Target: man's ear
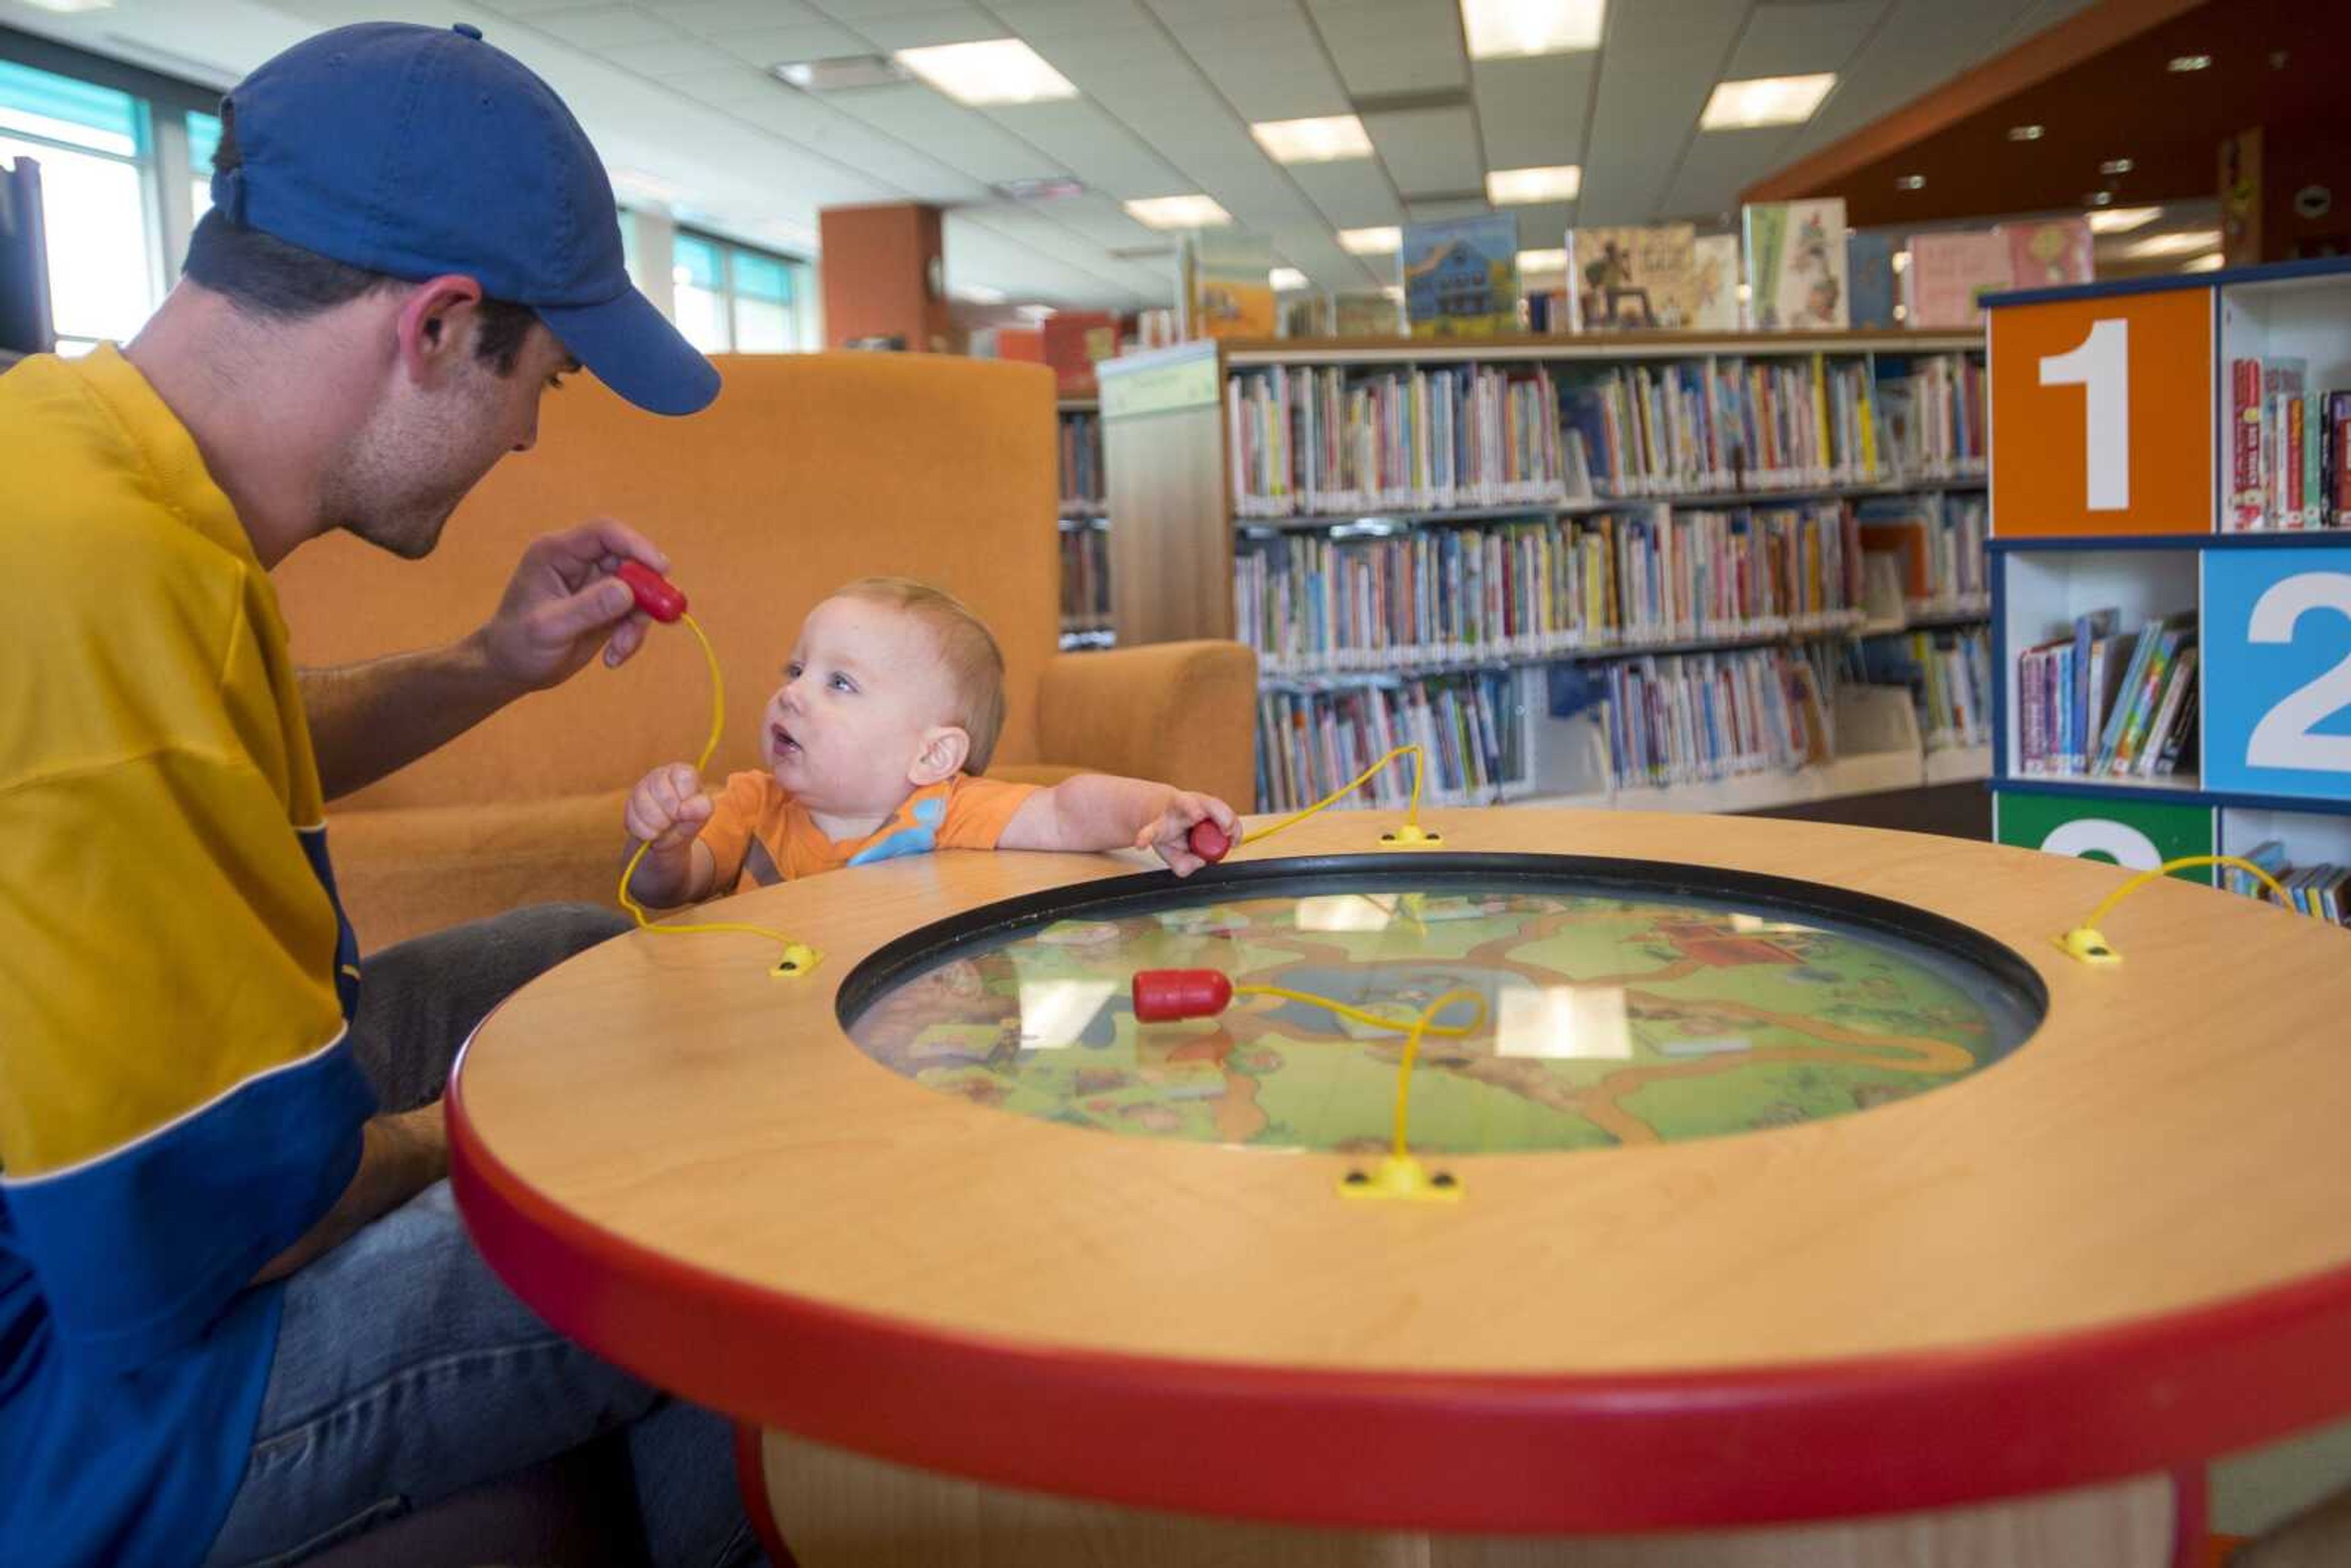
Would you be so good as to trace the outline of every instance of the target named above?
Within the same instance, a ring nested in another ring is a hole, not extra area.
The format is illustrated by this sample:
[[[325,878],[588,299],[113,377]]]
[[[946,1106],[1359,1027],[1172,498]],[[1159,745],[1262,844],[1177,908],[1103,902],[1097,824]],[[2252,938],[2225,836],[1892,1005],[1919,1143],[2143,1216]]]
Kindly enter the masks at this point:
[[[970,753],[971,745],[968,734],[959,726],[935,727],[925,731],[922,747],[908,772],[909,781],[917,789],[925,788],[951,778],[962,768]]]
[[[416,285],[402,307],[395,321],[398,347],[403,370],[413,381],[425,382],[471,351],[472,334],[477,324],[475,310],[484,295],[477,280],[462,275],[443,275]]]

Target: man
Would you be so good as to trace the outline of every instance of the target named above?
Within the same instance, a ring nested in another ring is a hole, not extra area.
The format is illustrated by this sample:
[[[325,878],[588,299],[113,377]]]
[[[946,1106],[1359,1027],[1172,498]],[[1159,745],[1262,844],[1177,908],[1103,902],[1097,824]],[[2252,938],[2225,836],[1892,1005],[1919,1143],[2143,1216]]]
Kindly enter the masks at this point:
[[[0,1557],[17,1566],[293,1560],[409,1508],[623,1427],[653,1559],[703,1564],[751,1556],[718,1419],[664,1400],[556,1337],[502,1291],[466,1245],[448,1198],[439,1091],[457,1043],[498,996],[620,923],[595,910],[530,911],[392,950],[362,971],[333,893],[321,802],[400,768],[524,694],[634,653],[644,631],[612,569],[625,557],[662,569],[661,552],[619,523],[591,522],[535,542],[489,621],[458,645],[333,673],[298,673],[266,570],[308,538],[342,528],[411,559],[431,551],[451,510],[502,455],[532,445],[542,390],[582,365],[645,409],[684,414],[716,395],[717,375],[628,284],[610,185],[587,139],[549,89],[475,32],[379,24],[337,29],[272,59],[227,97],[212,194],[181,285],[127,349],[25,362],[0,380],[0,534],[12,561],[0,650]]]

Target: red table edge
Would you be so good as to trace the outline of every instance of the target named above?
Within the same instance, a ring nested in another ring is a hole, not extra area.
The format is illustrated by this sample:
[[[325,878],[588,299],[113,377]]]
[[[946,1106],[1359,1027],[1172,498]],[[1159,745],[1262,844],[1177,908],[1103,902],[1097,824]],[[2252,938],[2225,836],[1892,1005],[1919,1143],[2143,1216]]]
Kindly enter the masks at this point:
[[[1558,1377],[1287,1370],[1039,1348],[857,1313],[684,1264],[585,1221],[529,1186],[491,1153],[465,1111],[462,1055],[446,1097],[453,1190],[476,1246],[499,1277],[555,1328],[656,1385],[730,1416],[886,1460],[1004,1486],[1147,1509],[1330,1528],[1490,1534],[1601,1534],[1748,1526],[1935,1510],[2179,1470],[2351,1411],[2351,1265],[2211,1306],[2083,1332],[1976,1349],[1695,1373]]]

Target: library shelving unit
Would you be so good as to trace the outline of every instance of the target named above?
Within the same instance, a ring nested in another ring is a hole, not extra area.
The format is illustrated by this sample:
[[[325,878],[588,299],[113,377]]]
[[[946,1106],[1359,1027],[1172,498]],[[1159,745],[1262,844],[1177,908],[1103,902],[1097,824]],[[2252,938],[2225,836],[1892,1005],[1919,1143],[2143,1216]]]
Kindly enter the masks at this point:
[[[1061,642],[1064,649],[1110,646],[1113,642],[1109,586],[1109,516],[1103,474],[1100,412],[1096,398],[1061,398],[1057,404],[1061,481],[1058,522],[1061,538]]]
[[[1721,334],[1643,333],[1471,340],[1305,339],[1195,342],[1099,365],[1113,617],[1119,643],[1237,637],[1259,652],[1259,807],[1303,804],[1406,739],[1429,745],[1431,795],[1448,804],[1510,800],[1734,812],[1989,777],[1990,701],[1945,697],[1951,643],[1971,639],[1978,651],[1954,671],[1990,685],[1983,533],[1982,340],[1976,333],[1870,332]],[[1907,664],[1909,685],[1853,678],[1862,638],[1915,643],[1932,671]],[[1383,802],[1408,784],[1400,765],[1366,792]]]
[[[2338,258],[2006,295],[1988,298],[1993,439],[1991,473],[1996,836],[2003,842],[2150,868],[2171,857],[2249,852],[2273,840],[2293,867],[2351,866],[2351,529],[2263,528],[2232,530],[2240,471],[2234,367],[2292,362],[2311,390],[2351,388],[2351,263]],[[2127,631],[2167,617],[2195,646],[2199,723],[2170,774],[2122,778],[2026,770],[2020,655],[2105,609]],[[2174,873],[2204,883],[2220,880],[2206,867]]]

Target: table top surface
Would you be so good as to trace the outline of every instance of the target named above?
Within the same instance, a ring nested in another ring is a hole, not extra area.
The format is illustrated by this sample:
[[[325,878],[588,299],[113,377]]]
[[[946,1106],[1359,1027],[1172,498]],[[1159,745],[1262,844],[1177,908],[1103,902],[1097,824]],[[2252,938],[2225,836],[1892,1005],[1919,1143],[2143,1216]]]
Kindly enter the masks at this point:
[[[771,979],[758,937],[626,936],[520,990],[485,1023],[463,1059],[450,1102],[459,1197],[491,1262],[558,1326],[665,1385],[741,1416],[919,1464],[1167,1507],[1223,1505],[1268,1517],[1508,1529],[1593,1528],[1800,1517],[1815,1506],[1914,1507],[2107,1478],[2244,1444],[2351,1407],[2351,1356],[2325,1354],[2351,1325],[2350,951],[2344,931],[2179,882],[2147,886],[2105,922],[2124,963],[2085,967],[2053,942],[2121,880],[2114,867],[1951,840],[1774,821],[1516,810],[1428,813],[1449,854],[1540,853],[1686,864],[1790,878],[1916,906],[2003,944],[2047,988],[2048,1016],[2020,1050],[1949,1085],[1855,1115],[1687,1143],[1457,1158],[1467,1197],[1452,1206],[1344,1202],[1335,1190],[1351,1157],[1125,1138],[1005,1113],[898,1077],[851,1045],[835,1014],[841,985],[867,956],[914,929],[984,904],[1144,870],[1139,857],[942,853],[761,890],[696,915],[781,927],[826,955],[806,979]],[[1176,1476],[1186,1443],[1232,1460],[1238,1417],[1260,1462],[1346,1420],[1366,1447],[1248,1482]],[[1233,859],[1368,853],[1392,815],[1331,812]],[[1155,1423],[1156,1466],[1102,1456],[1134,1420]],[[1557,1484],[1569,1463],[1611,1480],[1610,1501]],[[1022,1440],[1005,1441],[1005,1401],[1020,1401]],[[1731,1455],[1743,1479],[1693,1481]]]

